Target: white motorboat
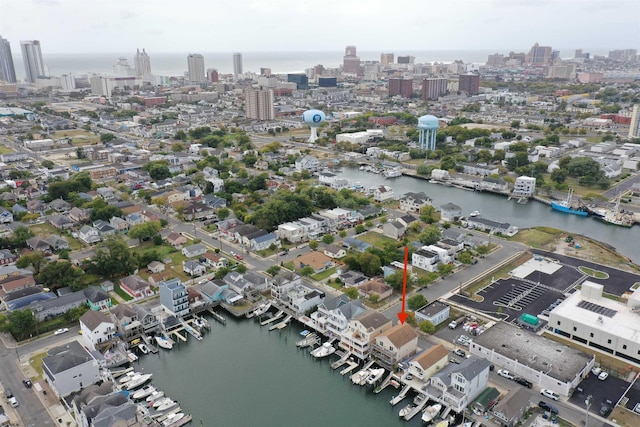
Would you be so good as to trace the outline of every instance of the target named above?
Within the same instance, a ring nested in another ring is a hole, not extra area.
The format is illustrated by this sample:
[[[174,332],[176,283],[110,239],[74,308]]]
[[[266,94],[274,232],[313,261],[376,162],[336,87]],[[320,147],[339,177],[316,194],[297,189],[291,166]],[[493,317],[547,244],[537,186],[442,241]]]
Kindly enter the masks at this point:
[[[130,371],[132,372],[127,372],[123,377],[119,379],[119,383],[122,384],[124,384],[130,381],[134,378],[142,374],[138,372]]]
[[[372,369],[366,381],[367,383],[371,385],[376,383],[377,381],[381,379],[385,372],[385,369],[381,368],[377,369]]]
[[[129,390],[134,390],[143,385],[149,381],[150,381],[153,374],[149,373],[150,374],[143,374],[137,377],[135,377],[130,381],[126,383],[125,387]]]
[[[325,342],[319,347],[313,350],[311,353],[312,356],[317,358],[321,358],[326,357],[334,353],[336,350],[329,342]]]
[[[156,410],[162,412],[177,406],[178,403],[169,398],[163,402],[163,403],[156,408]]]
[[[167,415],[166,419],[162,422],[162,426],[167,427],[172,425],[185,417],[185,414],[181,412],[177,412],[179,413],[174,413]]]
[[[162,398],[163,396],[164,398],[164,391],[155,391],[145,399],[148,402],[152,402]]]
[[[478,211],[476,210],[472,212],[469,215],[469,217],[477,217],[481,215],[482,214]]]
[[[427,407],[424,411],[422,416],[422,420],[424,423],[428,423],[432,421],[438,414],[441,410],[442,409],[442,405],[438,403],[435,404]]]
[[[157,391],[157,389],[153,386],[149,386],[141,389],[132,394],[132,398],[135,400],[139,399],[143,399],[147,397],[153,393]]]
[[[370,373],[370,369],[364,369],[360,371],[359,371],[351,376],[351,379],[354,384],[359,384],[364,380],[362,379],[367,379]]]
[[[169,350],[173,348],[173,341],[164,337],[160,336],[155,336],[155,340],[158,346],[165,349]]]
[[[449,421],[447,420],[441,420],[443,421],[439,421],[435,426],[436,427],[448,427],[449,425]]]
[[[137,347],[143,354],[148,354],[149,352],[149,348],[143,343],[139,343]]]
[[[417,407],[411,404],[407,404],[406,406],[399,410],[399,417],[404,417],[410,413],[410,412],[416,408]]]
[[[267,302],[269,303],[263,303],[258,306],[253,312],[255,317],[259,317],[266,313],[271,307],[271,302]]]
[[[165,404],[173,402],[173,401],[171,398],[167,397],[163,397],[163,398],[153,401],[150,406],[151,406],[156,409]]]

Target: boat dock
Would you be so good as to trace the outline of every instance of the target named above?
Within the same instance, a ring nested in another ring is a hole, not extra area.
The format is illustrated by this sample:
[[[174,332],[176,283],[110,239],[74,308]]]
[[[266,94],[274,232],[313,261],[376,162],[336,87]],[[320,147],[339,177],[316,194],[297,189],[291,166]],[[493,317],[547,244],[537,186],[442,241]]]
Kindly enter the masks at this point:
[[[405,385],[404,387],[397,396],[393,397],[390,402],[391,405],[394,406],[404,399],[411,388],[409,385]]]
[[[179,341],[187,342],[187,338],[181,334],[180,334],[178,330],[171,330],[173,331],[168,331],[167,334],[169,337],[172,333]]]
[[[280,319],[284,314],[283,310],[279,311],[271,318],[261,322],[260,325],[263,326],[276,321]]]
[[[374,393],[379,393],[390,384],[391,380],[394,378],[394,374],[395,373],[391,372],[390,373],[387,377],[379,386],[374,389]]]
[[[203,339],[201,334],[194,328],[190,326],[187,322],[183,321],[182,320],[182,325],[185,331],[190,334],[195,338],[198,340],[202,340]]]
[[[277,324],[273,325],[269,327],[269,331],[271,331],[277,329],[282,329],[287,326],[290,321],[291,321],[292,317],[291,315],[288,315],[283,321]]]
[[[296,346],[300,348],[304,348],[310,346],[316,345],[320,343],[321,339],[317,334],[313,333],[310,333],[301,340],[296,343]]]
[[[208,309],[209,312],[215,320],[224,325],[226,325],[226,319],[222,316],[216,312],[212,309]]]
[[[147,347],[151,353],[156,354],[159,352],[158,348],[154,345],[153,344],[151,340],[148,336],[143,334],[141,337]]]
[[[346,352],[346,353],[342,355],[340,359],[336,361],[331,364],[331,368],[335,370],[347,363],[351,354],[351,352]]]
[[[407,414],[404,418],[407,421],[411,420],[412,418],[423,410],[429,401],[429,399],[425,398],[422,402],[415,407],[412,411]]]
[[[117,378],[125,374],[134,370],[133,367],[127,367],[129,368],[118,370],[110,370],[110,373],[113,379]]]
[[[352,371],[358,367],[358,363],[357,362],[348,360],[347,362],[348,366],[340,372],[340,375],[344,375],[343,376]]]
[[[354,375],[355,375],[368,370],[375,362],[376,361],[371,361],[365,365],[362,369],[355,374],[351,375],[350,378],[353,382],[354,380]],[[361,385],[365,384],[364,383],[363,381],[362,384],[358,384]],[[362,380],[366,380],[366,378],[365,378]]]

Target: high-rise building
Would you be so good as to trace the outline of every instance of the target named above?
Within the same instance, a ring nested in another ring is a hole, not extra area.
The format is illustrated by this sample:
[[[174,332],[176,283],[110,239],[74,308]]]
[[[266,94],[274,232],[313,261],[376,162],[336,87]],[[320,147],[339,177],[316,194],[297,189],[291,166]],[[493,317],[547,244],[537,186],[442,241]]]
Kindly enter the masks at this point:
[[[273,74],[271,68],[267,67],[261,67],[260,70],[260,75],[264,76],[268,76]]]
[[[459,77],[459,82],[458,91],[465,93],[470,96],[479,94],[480,74],[460,74]]]
[[[238,52],[237,52],[233,54],[233,68],[234,74],[235,76],[242,75],[243,73],[243,67],[242,54]]]
[[[318,77],[323,75],[324,71],[325,70],[323,65],[321,64],[316,64],[318,65],[314,66],[314,76]]]
[[[135,77],[141,77],[145,81],[152,81],[152,75],[149,55],[146,52],[144,48],[141,53],[138,48],[134,59],[135,73]]]
[[[541,46],[536,42],[531,49],[526,57],[526,63],[533,65],[546,65],[550,64],[553,58],[553,49],[549,46]]]
[[[63,74],[60,78],[60,80],[63,91],[70,91],[76,89],[76,84],[75,79],[71,73],[67,74]]]
[[[320,77],[318,80],[318,86],[321,87],[337,87],[337,78],[335,77]]]
[[[120,57],[117,61],[113,68],[114,75],[118,77],[127,77],[135,75],[135,70],[128,64],[128,60],[124,57]]]
[[[357,76],[361,76],[363,74],[360,59],[357,55],[355,46],[347,46],[345,49],[345,55],[343,58],[343,71],[345,74],[349,74]]]
[[[8,40],[3,38],[0,35],[0,79],[8,83],[16,83],[16,76],[15,71],[10,44]]]
[[[630,126],[629,131],[629,135],[628,133],[629,138],[640,138],[640,105],[636,104],[633,108],[632,113]]]
[[[400,96],[404,98],[411,98],[413,91],[413,79],[393,78],[389,79],[388,92],[389,97]]]
[[[505,61],[504,56],[505,55],[501,54],[495,53],[497,54],[489,55],[488,58],[486,65],[490,67],[498,68],[503,66]]]
[[[439,97],[447,92],[448,78],[425,78],[422,83],[422,100],[437,100]]]
[[[382,67],[390,65],[394,63],[394,53],[382,53],[380,63]]]
[[[189,81],[197,83],[206,82],[204,59],[203,55],[199,54],[188,54],[188,67]]]
[[[219,81],[219,74],[217,69],[213,68],[209,68],[208,70],[207,68],[207,75],[206,73],[207,79],[207,81],[210,82],[214,83]]]
[[[46,76],[44,63],[42,57],[40,42],[37,40],[20,41],[25,71],[25,80],[30,83],[35,83],[38,76]]]
[[[275,116],[274,107],[274,93],[272,89],[256,89],[250,88],[245,90],[245,114],[248,119],[261,120],[265,121],[268,120],[274,120]]]
[[[400,64],[410,64],[410,65],[414,64],[415,61],[415,57],[413,56],[398,56],[397,59],[397,63]]]
[[[288,74],[287,77],[287,81],[289,82],[296,83],[296,86],[298,90],[305,90],[309,88],[308,82],[308,78],[306,74]]]

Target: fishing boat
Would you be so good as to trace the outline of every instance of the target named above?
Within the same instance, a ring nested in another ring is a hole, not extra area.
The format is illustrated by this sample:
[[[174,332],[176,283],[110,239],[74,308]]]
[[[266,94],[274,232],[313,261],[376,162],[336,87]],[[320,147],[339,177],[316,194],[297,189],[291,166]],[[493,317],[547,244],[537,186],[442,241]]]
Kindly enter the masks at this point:
[[[253,317],[258,317],[264,314],[269,310],[271,306],[271,302],[267,303],[263,303],[258,306],[253,312]]]
[[[437,427],[448,427],[449,425],[449,420],[443,420],[439,422],[434,426]]]
[[[413,403],[418,406],[424,402],[427,397],[427,395],[423,393],[421,393],[415,397]]]
[[[409,403],[399,411],[399,417],[404,417],[417,407],[416,406],[410,403]]]
[[[366,380],[367,384],[373,385],[374,384],[379,380],[381,379],[385,372],[385,369],[381,368],[377,369],[371,369],[370,374]]]
[[[625,227],[632,227],[635,221],[634,216],[632,213],[621,211],[620,207],[621,195],[617,196],[615,206],[611,208],[590,209],[589,212],[593,214],[595,218],[610,224]]]
[[[119,379],[119,383],[121,384],[125,384],[130,381],[134,378],[141,375],[141,373],[133,371],[129,372],[127,372],[123,377]]]
[[[570,188],[566,200],[560,201],[555,201],[551,202],[552,209],[560,212],[582,216],[588,216],[589,212],[585,207],[581,206],[573,206],[572,203],[573,190],[574,189]]]
[[[334,353],[336,350],[329,342],[325,342],[319,347],[315,349],[311,352],[311,355],[316,358],[321,358],[326,357]]]
[[[306,337],[310,332],[310,331],[306,329],[302,331],[299,334],[304,337]]]
[[[148,354],[149,352],[149,348],[143,343],[139,343],[137,347],[143,354]]]
[[[435,404],[427,407],[424,411],[422,417],[422,421],[425,423],[430,423],[438,414],[442,408],[442,405],[438,403]]]
[[[160,407],[161,406],[174,401],[170,398],[168,397],[164,397],[162,398],[154,401],[149,405],[156,409]]]
[[[172,425],[176,423],[185,417],[185,413],[180,412],[176,413],[168,414],[166,418],[162,423],[162,426],[167,427]]]
[[[319,340],[318,336],[314,333],[310,333],[306,335],[305,335],[303,339],[297,342],[296,345],[297,347],[302,348],[308,347],[314,344],[319,341]]]
[[[158,390],[153,386],[149,386],[141,389],[132,394],[132,399],[136,400],[139,399],[143,399],[149,396]]]
[[[164,391],[163,391],[159,390],[161,391],[156,391],[145,398],[146,402],[153,402],[164,397]]]
[[[158,346],[165,349],[169,350],[173,348],[173,341],[162,336],[154,336],[155,340]]]
[[[354,384],[360,384],[362,381],[367,379],[370,373],[370,369],[364,369],[360,371],[359,371],[351,376],[351,379]]]
[[[135,377],[130,381],[126,383],[125,387],[129,390],[134,390],[143,385],[149,381],[150,381],[153,374],[149,373],[151,374],[143,374],[137,377]]]
[[[178,403],[169,398],[167,398],[163,403],[156,408],[159,412],[165,411],[174,407],[177,406]]]

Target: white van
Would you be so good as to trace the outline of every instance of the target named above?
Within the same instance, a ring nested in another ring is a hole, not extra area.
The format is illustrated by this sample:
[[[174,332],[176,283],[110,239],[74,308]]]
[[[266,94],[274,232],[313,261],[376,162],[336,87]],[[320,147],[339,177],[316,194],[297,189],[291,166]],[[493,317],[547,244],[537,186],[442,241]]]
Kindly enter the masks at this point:
[[[19,406],[19,403],[16,397],[12,397],[8,399],[8,401],[13,408],[14,406],[14,408]]]

